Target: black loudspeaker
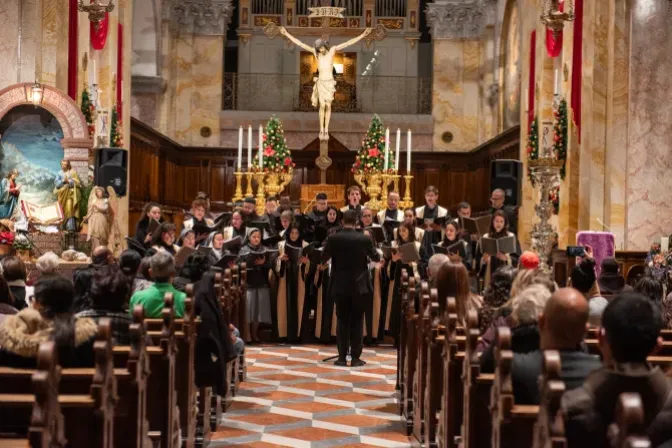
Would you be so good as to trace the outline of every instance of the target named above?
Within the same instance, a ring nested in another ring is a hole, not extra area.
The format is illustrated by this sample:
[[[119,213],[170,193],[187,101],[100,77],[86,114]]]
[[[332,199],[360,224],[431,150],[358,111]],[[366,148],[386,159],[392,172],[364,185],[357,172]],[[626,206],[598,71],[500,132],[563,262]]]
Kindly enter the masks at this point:
[[[127,172],[128,154],[126,150],[118,148],[98,148],[96,154],[94,176],[96,186],[100,186],[106,189],[108,186],[112,186],[117,196],[121,197],[126,195],[127,189]]]
[[[505,193],[505,205],[519,206],[522,192],[522,180],[523,170],[522,163],[517,160],[513,160],[502,159],[491,161],[490,178],[491,182],[490,193],[496,189],[502,189]]]

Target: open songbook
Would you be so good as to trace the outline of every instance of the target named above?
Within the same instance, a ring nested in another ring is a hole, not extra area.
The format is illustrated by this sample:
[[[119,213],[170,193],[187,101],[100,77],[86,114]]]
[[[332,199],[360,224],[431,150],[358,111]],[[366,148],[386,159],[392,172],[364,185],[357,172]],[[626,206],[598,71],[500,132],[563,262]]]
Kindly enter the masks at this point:
[[[285,244],[284,249],[284,253],[288,255],[289,261],[293,263],[297,263],[303,252],[303,248],[295,246],[289,244]]]
[[[491,255],[496,255],[499,253],[505,254],[516,253],[516,242],[514,236],[506,236],[508,237],[497,238],[499,239],[485,238],[481,238],[481,249],[483,253],[487,253]]]
[[[51,204],[41,206],[25,201],[21,200],[21,208],[28,221],[36,224],[45,225],[50,225],[57,224],[63,221],[64,217],[62,209],[58,202]]]
[[[245,261],[247,264],[247,268],[250,269],[255,267],[255,261],[265,258],[267,262],[269,257],[277,254],[279,250],[267,249],[263,250],[249,253],[244,256]]]
[[[465,258],[466,254],[465,247],[465,243],[461,240],[447,247],[441,246],[434,244],[432,246],[434,254],[441,253],[441,254],[450,255],[448,254],[458,255],[462,258]]]
[[[402,259],[404,263],[416,262],[420,260],[420,255],[416,246],[415,242],[408,242],[398,247],[382,246],[381,249],[385,257],[389,258],[393,255],[399,253],[402,255]]]
[[[489,228],[491,220],[491,216],[489,214],[474,218],[466,217],[462,218],[462,222],[464,227],[466,231],[473,235],[481,236],[489,232]]]

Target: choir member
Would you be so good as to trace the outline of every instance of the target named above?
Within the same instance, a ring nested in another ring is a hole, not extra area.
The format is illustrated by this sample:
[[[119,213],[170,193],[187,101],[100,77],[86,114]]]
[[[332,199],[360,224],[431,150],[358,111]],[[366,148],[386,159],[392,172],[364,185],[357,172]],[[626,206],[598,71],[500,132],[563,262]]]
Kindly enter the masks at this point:
[[[209,254],[211,264],[214,264],[221,259],[225,252],[222,249],[225,239],[222,231],[212,231],[208,236],[205,242],[205,246],[211,249],[211,251]]]
[[[158,251],[165,251],[174,256],[180,248],[175,245],[176,235],[176,226],[171,223],[162,223],[153,233],[151,241],[151,247]]]
[[[373,211],[366,206],[364,206],[361,210],[360,223],[362,228],[366,229],[367,228],[375,226],[376,227],[381,227],[380,225],[373,222]]]
[[[489,213],[493,214],[495,212],[499,210],[505,213],[508,225],[508,230],[513,233],[517,233],[517,214],[515,208],[509,205],[505,205],[505,200],[506,198],[504,189],[496,189],[492,191],[490,200],[491,202],[491,206]]]
[[[434,228],[430,225],[429,220],[435,220],[439,218],[450,218],[450,214],[448,210],[438,205],[439,192],[437,188],[433,186],[428,186],[425,190],[425,197],[426,205],[416,208],[416,215],[418,220],[425,220],[425,228],[431,230]]]
[[[459,261],[463,263],[467,269],[471,269],[473,257],[470,244],[459,237],[459,225],[454,221],[447,221],[444,230],[444,236],[438,246],[448,248],[455,245],[457,243],[461,243],[463,250],[463,256],[458,252],[451,252],[451,260],[456,262],[459,257]]]
[[[335,303],[329,292],[330,275],[331,261],[317,266],[314,282],[316,289],[317,306],[316,307],[316,320],[315,337],[320,341],[326,343],[332,342],[335,338],[336,334],[337,320],[335,310]]]
[[[276,221],[280,214],[277,210],[278,206],[277,198],[274,196],[270,196],[265,203],[265,212],[263,216],[262,215],[262,220],[269,222],[269,233],[273,235],[282,229],[276,229]]]
[[[383,225],[387,221],[391,221],[402,222],[404,219],[404,215],[403,211],[399,210],[398,206],[399,198],[399,194],[393,191],[388,194],[387,203],[387,209],[379,211],[377,215],[377,220],[378,224]]]
[[[190,229],[184,229],[181,233],[177,243],[178,247],[187,247],[195,250],[196,245],[196,241],[195,232]]]
[[[400,284],[402,270],[406,270],[409,276],[415,276],[420,274],[418,262],[405,263],[400,252],[397,253],[392,254],[390,259],[386,259],[385,271],[389,280],[386,294],[382,304],[383,314],[380,319],[384,324],[381,329],[387,330],[393,337],[395,341],[395,345],[398,345],[400,335],[401,315],[401,304],[400,287],[396,287]],[[416,241],[414,227],[407,223],[402,223],[398,230],[396,239],[392,243],[392,248],[397,248],[407,243],[414,243],[419,253],[421,247],[420,242]]]
[[[199,191],[196,196],[195,200],[203,201],[203,202],[205,206],[205,214],[204,216],[206,219],[214,221],[215,217],[213,215],[211,211],[211,208],[210,197],[208,193],[201,191]]]
[[[246,197],[243,202],[242,215],[244,221],[248,226],[252,222],[257,221],[261,221],[264,219],[256,213],[256,200],[251,197]]]
[[[420,226],[416,226],[416,210],[412,208],[408,208],[404,210],[403,222],[413,227],[415,237],[415,241],[422,242],[424,238],[425,231]],[[398,228],[394,228],[394,239],[397,239],[398,232]]]
[[[289,341],[295,341],[301,338],[302,323],[306,320],[307,315],[304,311],[306,300],[306,274],[310,268],[308,260],[304,255],[293,261],[290,257],[287,248],[289,246],[302,249],[308,245],[303,239],[298,226],[294,225],[286,231],[284,241],[280,242],[278,247],[279,255],[275,264],[276,269],[279,279],[277,298],[277,316],[278,336]]]
[[[383,272],[382,263],[370,261],[368,266],[370,279],[373,286],[373,300],[366,304],[364,314],[365,319],[364,336],[364,341],[366,345],[371,345],[378,340],[380,329],[380,320],[383,288],[387,279]],[[372,236],[369,230],[365,226],[364,234],[371,237],[378,253],[381,258],[383,254],[380,247],[384,242],[378,242]],[[362,210],[362,224],[372,220],[372,212],[366,206]],[[382,227],[376,223],[371,226]]]
[[[157,203],[152,202],[145,204],[140,220],[136,223],[135,235],[134,239],[141,245],[149,249],[151,246],[152,233],[150,231],[150,225],[153,220],[160,222],[162,222],[160,206]]]
[[[281,213],[280,218],[282,228],[278,230],[280,235],[284,237],[286,231],[290,226],[294,224],[295,220],[294,217],[294,213],[290,210],[286,210]]]
[[[223,235],[225,242],[237,236],[241,237],[244,241],[248,233],[248,229],[243,219],[243,215],[240,211],[236,211],[232,213],[231,222],[231,226],[224,227]]]
[[[315,205],[312,210],[308,215],[309,217],[315,221],[316,225],[319,225],[325,221],[328,207],[328,198],[326,193],[321,192],[316,195],[315,201]]]
[[[261,233],[259,229],[252,229],[249,234],[248,239],[241,249],[240,254],[241,260],[245,260],[247,255],[254,253],[262,253],[266,252],[264,256],[256,259],[253,264],[247,262],[247,295],[246,299],[247,319],[250,325],[250,334],[252,342],[259,342],[259,324],[272,324],[271,301],[269,278],[269,272],[274,261],[261,243],[262,237]]]
[[[334,206],[329,206],[327,212],[327,218],[324,226],[327,232],[327,235],[331,235],[341,229],[340,222],[340,213]]]
[[[491,274],[498,268],[504,265],[517,266],[519,257],[521,252],[519,243],[514,233],[508,231],[508,224],[506,212],[498,210],[493,213],[490,226],[489,232],[482,237],[485,238],[499,239],[504,237],[511,236],[515,238],[516,251],[509,254],[499,253],[495,256],[486,253],[482,253],[480,244],[478,247],[478,256],[480,256],[481,264],[479,275],[484,279],[484,284],[487,285],[490,283]]]
[[[358,216],[361,212],[361,207],[360,203],[361,197],[361,189],[357,186],[350,186],[347,191],[348,204],[340,209],[341,213],[343,213],[348,210],[355,210],[358,212]]]
[[[214,226],[214,222],[212,219],[206,218],[207,202],[202,199],[197,199],[192,202],[191,214],[193,216],[189,219],[184,221],[183,225],[183,229],[190,230],[194,230],[196,237],[196,243],[201,244],[207,237],[210,231],[209,229]]]

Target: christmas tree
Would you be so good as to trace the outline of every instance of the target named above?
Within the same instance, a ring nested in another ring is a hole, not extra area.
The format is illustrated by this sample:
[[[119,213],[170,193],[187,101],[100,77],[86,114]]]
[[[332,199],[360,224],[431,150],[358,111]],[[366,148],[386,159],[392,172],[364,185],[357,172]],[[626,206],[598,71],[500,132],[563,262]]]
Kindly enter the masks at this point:
[[[567,157],[567,146],[568,124],[567,101],[563,98],[560,102],[557,109],[554,113],[554,146],[553,148],[554,154],[558,160],[562,160],[563,164],[561,168],[561,179],[564,179],[565,175],[565,164]]]
[[[372,118],[366,135],[362,142],[361,148],[352,167],[352,173],[360,173],[379,172],[385,169],[389,170],[394,168],[394,152],[389,150],[387,167],[384,167],[385,151],[385,131],[381,120],[375,113]]]
[[[539,155],[538,148],[538,120],[536,116],[531,124],[528,136],[527,147],[527,152],[528,160],[534,160],[538,159]],[[534,179],[528,166],[528,176],[533,186],[535,185]]]
[[[110,131],[110,147],[123,147],[122,126],[121,122],[118,117],[117,107],[116,103],[112,110],[111,124]]]
[[[87,84],[85,84],[81,99],[81,111],[85,118],[88,126],[89,135],[92,139],[95,133],[94,116],[95,108],[93,104],[90,99],[88,88]]]
[[[260,168],[265,172],[285,172],[295,166],[292,159],[290,150],[287,146],[281,122],[277,117],[273,116],[267,123],[263,137],[263,143],[264,147],[263,154],[263,166]],[[255,171],[260,169],[258,157],[255,157],[253,161],[253,167]]]

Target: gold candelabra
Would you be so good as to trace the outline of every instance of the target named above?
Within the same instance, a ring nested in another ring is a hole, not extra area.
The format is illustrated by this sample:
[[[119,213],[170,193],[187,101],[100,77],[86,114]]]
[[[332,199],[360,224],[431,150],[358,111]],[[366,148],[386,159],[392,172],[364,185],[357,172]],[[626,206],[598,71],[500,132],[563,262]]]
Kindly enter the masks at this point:
[[[385,210],[388,206],[387,198],[388,196],[388,186],[393,179],[394,175],[386,173],[381,173],[382,182],[381,205],[381,209]]]
[[[394,171],[396,172],[392,175],[393,183],[393,189],[392,191],[396,192],[398,194],[400,194],[399,185],[399,181],[401,176],[398,173],[398,171]]]
[[[413,176],[408,174],[403,176],[405,181],[405,192],[403,200],[401,201],[399,205],[402,209],[411,208],[415,205],[411,195],[411,185]]]
[[[262,215],[265,210],[265,192],[264,194],[265,188],[264,179],[266,175],[264,172],[257,172],[253,174],[254,178],[257,182],[256,208],[257,215]]]
[[[265,192],[267,196],[278,196],[292,180],[294,172],[293,173],[293,168],[290,167],[288,171],[279,173],[275,172],[266,173]]]
[[[236,187],[234,195],[232,199],[232,202],[237,202],[242,200],[243,199],[242,188],[242,178],[244,173],[242,172],[234,172],[234,175],[236,179]]]
[[[245,173],[246,177],[246,181],[247,183],[245,197],[253,197],[252,182],[253,172],[249,170],[251,169],[248,167],[248,171]]]
[[[381,193],[381,183],[382,181],[380,172],[372,172],[370,173],[358,173],[354,175],[354,179],[361,187],[364,193],[365,193],[370,197],[369,201],[364,204],[373,211],[381,210],[381,201],[378,199]]]

